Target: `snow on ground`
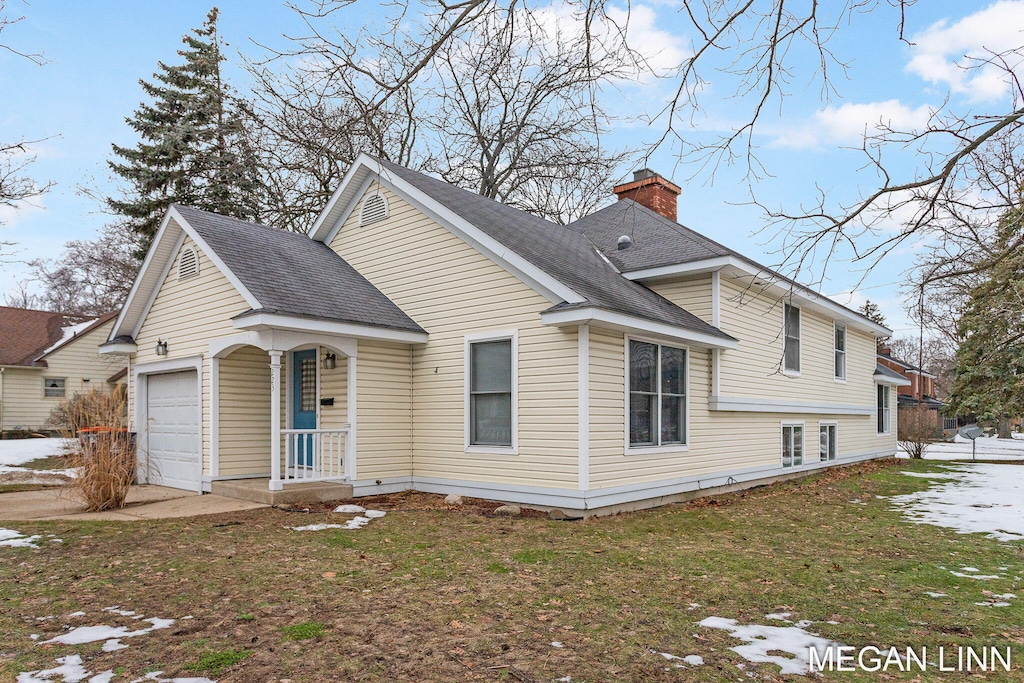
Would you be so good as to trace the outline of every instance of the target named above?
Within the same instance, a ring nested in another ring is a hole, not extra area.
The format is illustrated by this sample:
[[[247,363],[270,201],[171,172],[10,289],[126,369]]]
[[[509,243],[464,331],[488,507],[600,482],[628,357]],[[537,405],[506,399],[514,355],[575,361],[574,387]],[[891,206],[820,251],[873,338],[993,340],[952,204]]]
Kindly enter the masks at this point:
[[[650,652],[663,658],[669,661],[676,661],[674,668],[685,668],[684,663],[692,667],[700,666],[704,664],[703,658],[699,655],[689,655],[681,657],[667,652],[660,652],[651,648]]]
[[[976,458],[982,460],[1007,461],[1024,461],[1024,440],[989,438],[982,437],[977,439]],[[929,460],[972,460],[972,445],[969,441],[962,441],[931,443],[925,446],[924,459]],[[897,457],[907,458],[906,453],[900,449]]]
[[[18,466],[36,460],[53,456],[60,455],[63,451],[65,439],[59,438],[31,438],[29,439],[6,439],[0,440],[0,466]]]
[[[826,656],[828,648],[840,645],[795,626],[784,627],[740,624],[736,620],[713,616],[698,622],[701,626],[729,631],[732,636],[748,643],[731,648],[735,652],[751,662],[762,663],[772,663],[779,666],[782,674],[793,674],[804,675],[808,673],[810,664],[809,648],[813,646],[822,658]],[[778,654],[768,654],[773,651],[777,651],[793,655],[789,657]]]
[[[937,480],[926,490],[890,498],[891,503],[902,508],[905,516],[913,522],[934,525],[953,529],[960,533],[981,533],[1004,542],[1024,540],[1024,467],[1014,465],[965,463],[949,467],[946,472],[932,474],[904,473]]]
[[[149,627],[135,629],[102,625],[71,628],[64,633],[44,641],[38,641],[38,635],[31,638],[39,644],[79,645],[103,641],[102,652],[113,652],[130,647],[120,642],[124,638],[136,637],[171,627],[175,619],[151,618],[114,606],[103,608],[103,612],[149,623]],[[109,683],[115,676],[113,669],[94,674],[84,668],[82,657],[76,654],[57,658],[55,668],[20,673],[16,683],[43,683],[60,681],[64,683]],[[180,678],[166,679],[159,677],[162,672],[156,671],[130,682],[143,683],[150,681],[161,683],[217,683],[207,678]],[[85,612],[75,612],[67,616],[74,617],[84,616]],[[43,617],[48,620],[54,617]]]
[[[0,528],[0,546],[13,547],[21,547],[40,548],[35,542],[43,538],[39,534],[28,537],[17,531],[9,529]]]
[[[344,529],[351,530],[360,529],[367,525],[372,519],[379,519],[386,515],[386,511],[366,510],[358,506],[340,506],[334,512],[351,512],[351,509],[342,510],[342,508],[358,508],[365,515],[358,515],[343,524],[325,523],[320,523],[288,528],[298,531],[320,531],[328,529]]]

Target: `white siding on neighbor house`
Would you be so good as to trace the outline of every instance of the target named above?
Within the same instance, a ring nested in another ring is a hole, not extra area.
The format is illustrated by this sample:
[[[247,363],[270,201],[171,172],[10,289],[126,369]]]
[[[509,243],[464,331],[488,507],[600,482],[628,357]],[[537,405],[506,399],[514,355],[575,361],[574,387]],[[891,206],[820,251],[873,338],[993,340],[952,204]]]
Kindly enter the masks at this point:
[[[210,475],[211,407],[209,341],[216,337],[235,334],[231,318],[249,309],[249,305],[203,251],[190,238],[186,238],[183,246],[193,246],[199,255],[199,275],[179,281],[177,270],[180,253],[176,254],[170,269],[136,338],[138,350],[132,365],[202,355],[203,432],[203,447],[204,475]],[[159,338],[168,342],[168,353],[166,357],[156,356],[155,346]],[[136,425],[136,430],[143,430],[145,425]]]
[[[110,377],[125,367],[124,357],[104,356],[99,355],[99,345],[106,341],[114,321],[110,320],[69,342],[46,358],[47,368],[22,368],[8,367],[3,370],[0,398],[0,428],[7,430],[16,428],[41,429],[46,425],[49,414],[64,399],[45,396],[43,383],[45,378],[62,378],[66,380],[65,398],[69,398],[79,392],[93,390],[110,391],[114,385],[107,382]]]
[[[771,469],[764,476],[790,471],[781,467],[781,422],[803,422],[805,429],[805,463],[818,462],[818,426],[820,422],[838,422],[838,460],[871,454],[894,453],[895,438],[876,435],[874,415],[832,415],[813,412],[742,412],[709,410],[712,354],[707,350],[690,346],[688,385],[689,431],[688,448],[669,453],[645,453],[639,448],[625,454],[627,410],[625,387],[626,350],[624,333],[592,329],[590,348],[590,438],[591,488],[597,489],[686,477],[710,476],[721,472],[752,469]],[[862,389],[861,396],[841,399],[864,406],[873,405],[873,365],[867,370],[861,358],[848,366],[852,385]],[[786,394],[789,400],[839,402],[832,394],[802,396],[798,393]],[[830,364],[827,377],[815,384],[829,386],[833,383]],[[729,332],[743,340],[745,336],[734,327]],[[853,381],[853,373],[861,373],[867,377]],[[774,382],[787,382],[789,378],[775,377]],[[811,377],[805,377],[807,384],[815,385]]]
[[[219,477],[250,474],[265,474],[270,472],[271,391],[269,353],[254,347],[244,347],[219,360],[219,439],[218,443]]]
[[[740,340],[738,348],[721,352],[720,393],[727,397],[794,401],[812,403],[873,406],[873,374],[876,362],[875,339],[869,334],[847,327],[847,380],[843,382],[834,379],[834,321],[805,307],[801,308],[801,345],[799,377],[781,373],[783,350],[783,301],[748,287],[742,282],[728,277],[721,277],[720,329]]]
[[[577,386],[576,331],[541,326],[539,313],[552,304],[488,258],[394,194],[384,189],[390,210],[389,218],[360,228],[357,211],[353,212],[330,246],[428,332],[429,344],[411,346],[412,390],[411,460],[417,477],[494,482],[532,486],[572,488],[578,487]],[[518,423],[519,455],[465,453],[464,352],[466,335],[518,330]],[[363,392],[367,382],[376,382],[367,366],[361,341],[359,363],[358,478],[362,480],[386,477],[397,468],[366,465],[367,431],[397,429],[392,446],[382,440],[376,448],[405,453],[407,437],[396,422],[399,408],[386,415],[364,417]],[[390,419],[390,425],[373,426],[372,421]],[[373,184],[366,192],[377,192]]]

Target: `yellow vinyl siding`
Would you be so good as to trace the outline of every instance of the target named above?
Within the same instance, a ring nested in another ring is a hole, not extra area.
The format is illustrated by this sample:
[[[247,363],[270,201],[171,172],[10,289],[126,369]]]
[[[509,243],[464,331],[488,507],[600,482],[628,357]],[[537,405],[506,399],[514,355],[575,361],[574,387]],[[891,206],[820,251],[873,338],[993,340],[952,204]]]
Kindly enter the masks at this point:
[[[347,357],[325,348],[320,348],[320,367],[322,368],[327,353],[336,353],[336,367],[332,370],[320,369],[320,398],[334,398],[334,406],[319,406],[318,427],[322,429],[337,429],[348,422],[347,405]]]
[[[123,357],[101,356],[98,348],[107,338],[113,325],[113,319],[67,343],[46,358],[47,368],[4,368],[0,404],[2,415],[0,422],[4,430],[17,428],[40,429],[45,427],[50,411],[64,399],[45,396],[43,383],[46,378],[65,378],[65,398],[69,398],[79,392],[93,390],[108,391],[114,386],[106,381],[126,365]]]
[[[268,353],[254,347],[244,347],[219,360],[219,476],[268,473],[270,469],[270,370]]]
[[[686,477],[698,477],[727,471],[761,468],[778,468],[772,474],[781,473],[781,422],[803,422],[805,429],[805,463],[818,462],[818,422],[838,422],[839,459],[885,451],[895,452],[895,440],[875,436],[875,414],[864,416],[836,416],[801,413],[767,413],[712,411],[708,410],[710,353],[694,346],[689,348],[689,425],[688,450],[671,453],[626,453],[625,336],[620,332],[592,329],[590,348],[590,435],[591,488],[597,489]],[[863,395],[858,403],[867,405]],[[870,387],[865,396],[874,396]]]
[[[712,320],[712,277],[711,273],[707,273],[683,279],[649,283],[649,288],[677,305],[710,324]]]
[[[429,344],[411,346],[412,390],[412,460],[417,477],[498,482],[521,485],[576,488],[578,472],[576,331],[541,326],[538,314],[552,304],[459,238],[386,189],[390,218],[364,227],[358,225],[358,206],[330,246],[430,333]],[[466,335],[518,329],[519,336],[518,393],[519,455],[465,453],[464,378],[464,348]],[[358,420],[359,480],[385,476],[364,465],[366,423],[360,403]],[[361,398],[364,382],[375,380],[364,362],[361,342],[358,384]]]
[[[357,478],[361,480],[411,476],[412,466],[412,408],[411,351],[407,345],[360,341],[358,345],[356,399],[357,437]]]
[[[211,404],[209,342],[213,338],[236,333],[231,322],[231,318],[251,308],[234,287],[191,238],[186,238],[183,245],[195,247],[198,255],[199,275],[179,281],[177,275],[179,252],[175,257],[170,269],[136,338],[138,349],[134,362],[140,364],[199,355],[203,357],[202,367],[203,421],[203,474],[210,474]],[[156,355],[155,348],[158,338],[168,342],[168,355],[163,357]]]
[[[872,406],[873,374],[875,366],[875,341],[871,335],[847,327],[847,381],[838,383],[834,377],[834,321],[805,306],[801,307],[801,348],[799,377],[781,373],[783,351],[782,316],[783,303],[777,298],[746,287],[742,282],[726,277],[721,277],[720,329],[739,339],[738,348],[721,352],[720,392],[723,397],[752,398]]]

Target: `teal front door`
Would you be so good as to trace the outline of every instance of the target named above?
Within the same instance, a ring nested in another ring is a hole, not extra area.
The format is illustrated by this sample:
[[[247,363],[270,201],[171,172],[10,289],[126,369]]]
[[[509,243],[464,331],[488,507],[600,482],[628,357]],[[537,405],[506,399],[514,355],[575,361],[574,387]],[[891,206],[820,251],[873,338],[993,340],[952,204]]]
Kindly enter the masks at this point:
[[[318,427],[316,423],[317,407],[317,389],[316,382],[317,364],[316,351],[311,349],[292,352],[292,428],[298,430],[314,430]],[[292,467],[314,467],[314,434],[298,434],[293,438],[290,458]]]

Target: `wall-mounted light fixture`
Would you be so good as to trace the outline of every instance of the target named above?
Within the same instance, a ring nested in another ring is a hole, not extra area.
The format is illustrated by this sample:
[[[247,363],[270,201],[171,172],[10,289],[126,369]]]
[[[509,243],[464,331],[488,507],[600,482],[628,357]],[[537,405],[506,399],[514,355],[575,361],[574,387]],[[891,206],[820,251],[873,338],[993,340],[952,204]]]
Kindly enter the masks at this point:
[[[328,370],[334,370],[336,367],[337,359],[336,354],[332,353],[327,353],[322,361],[322,365],[323,369]]]
[[[158,356],[166,356],[168,352],[168,342],[163,340],[159,340],[156,344],[155,351]]]

